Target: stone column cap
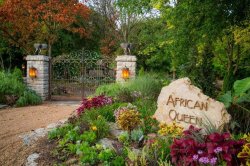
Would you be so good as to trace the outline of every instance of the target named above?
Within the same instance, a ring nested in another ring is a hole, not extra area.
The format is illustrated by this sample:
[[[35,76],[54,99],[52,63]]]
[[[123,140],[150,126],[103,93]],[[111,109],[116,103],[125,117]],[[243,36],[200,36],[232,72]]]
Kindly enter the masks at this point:
[[[118,62],[136,62],[137,60],[136,56],[132,55],[120,55],[122,56],[117,56],[117,58],[115,60]]]
[[[26,58],[27,61],[49,61],[51,58],[49,56],[43,55],[28,55]]]

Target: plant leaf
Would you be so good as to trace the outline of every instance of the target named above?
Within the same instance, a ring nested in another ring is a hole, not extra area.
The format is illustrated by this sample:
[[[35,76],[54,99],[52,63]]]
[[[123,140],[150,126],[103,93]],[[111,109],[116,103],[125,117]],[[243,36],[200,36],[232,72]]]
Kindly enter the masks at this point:
[[[244,93],[249,90],[250,90],[250,77],[247,77],[247,78],[240,80],[235,81],[233,88],[234,88],[234,96],[240,96],[244,94],[242,93]]]
[[[224,104],[226,108],[230,107],[230,106],[232,102],[232,98],[231,91],[228,91],[228,92],[219,97],[219,99],[218,100],[224,103]]]

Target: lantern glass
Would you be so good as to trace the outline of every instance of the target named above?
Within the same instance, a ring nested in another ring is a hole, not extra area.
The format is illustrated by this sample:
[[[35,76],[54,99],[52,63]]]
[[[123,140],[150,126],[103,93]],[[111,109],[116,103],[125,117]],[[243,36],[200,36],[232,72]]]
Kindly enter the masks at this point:
[[[130,73],[129,68],[126,67],[122,69],[122,78],[124,79],[128,79],[130,77]]]
[[[30,69],[29,67],[29,77],[33,79],[37,77],[37,69],[35,67],[31,67]]]

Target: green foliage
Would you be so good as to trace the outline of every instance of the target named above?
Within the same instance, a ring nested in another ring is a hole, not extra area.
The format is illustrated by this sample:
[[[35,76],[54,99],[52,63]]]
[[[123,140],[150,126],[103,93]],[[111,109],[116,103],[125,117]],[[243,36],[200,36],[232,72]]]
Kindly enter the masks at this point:
[[[52,130],[48,133],[48,138],[51,139],[61,138],[66,135],[68,131],[73,129],[74,128],[73,125],[69,124],[66,125],[58,128],[56,128]]]
[[[31,90],[26,90],[22,93],[24,94],[16,101],[16,105],[17,107],[21,107],[29,105],[37,105],[42,103],[42,98],[35,93],[35,91]]]
[[[107,121],[111,122],[115,122],[114,111],[121,106],[126,105],[126,103],[113,103],[115,104],[108,105],[97,109],[99,115],[103,116]]]
[[[246,102],[250,102],[250,77],[244,79],[235,81],[234,85],[233,86],[233,92],[231,91],[229,91],[223,95],[219,97],[219,100],[223,102],[228,109],[231,105],[237,105]],[[241,106],[239,106],[243,109],[250,112],[250,110]]]
[[[140,129],[135,129],[131,131],[131,140],[135,141],[136,142],[140,141],[139,140],[143,135],[143,131],[139,128]]]
[[[240,97],[246,93],[246,92],[250,90],[250,77],[240,80],[235,81],[234,85],[233,85],[235,96],[240,96]]]
[[[43,103],[41,97],[37,95],[34,91],[27,89],[27,88],[23,82],[22,76],[22,72],[18,69],[16,69],[12,72],[14,73],[3,72],[5,71],[0,71],[0,81],[1,79],[0,86],[0,103],[4,103],[9,104],[11,105],[16,104],[16,106],[20,106],[35,105]]]
[[[109,126],[107,120],[103,116],[99,114],[101,110],[92,109],[87,111],[81,116],[81,120],[87,122],[91,128],[96,128],[95,131],[96,135],[98,139],[102,138],[108,135],[109,131]],[[109,115],[108,116],[109,118]]]
[[[165,79],[161,79],[161,77],[155,74],[152,73],[139,76],[132,80],[127,81],[123,84],[115,83],[117,84],[110,84],[102,86],[99,86],[96,91],[96,95],[105,94],[105,95],[114,97],[118,100],[124,102],[132,102],[140,98],[155,99],[157,98],[163,85],[164,84],[168,84],[169,82],[167,78]]]
[[[160,91],[162,87],[162,84],[159,79],[156,79],[156,76],[149,74],[151,75],[146,75],[140,76],[133,80],[129,81],[127,86],[130,90],[131,92],[135,91],[137,92],[141,92],[142,96],[142,97],[147,98],[154,98],[158,97]]]
[[[134,103],[137,107],[139,112],[141,113],[142,121],[142,126],[141,126],[144,133],[152,133],[157,132],[159,123],[157,120],[152,118],[152,116],[155,112],[157,108],[157,104],[156,101],[150,100],[139,100]]]
[[[104,94],[105,95],[114,97],[117,96],[118,92],[122,89],[122,85],[117,83],[114,83],[110,84],[102,85],[97,88],[95,93],[97,94],[95,95],[100,95]]]
[[[172,143],[172,138],[162,137],[157,137],[154,142],[154,143],[150,145],[145,147],[146,149],[146,157],[149,163],[147,164],[152,165],[153,165],[157,164],[158,161],[169,161],[170,159],[170,147]]]
[[[114,166],[125,166],[125,161],[123,157],[121,156],[117,156],[112,160],[111,165]]]
[[[129,144],[129,133],[126,131],[122,132],[118,137],[118,140],[124,144],[127,145]]]
[[[235,81],[233,85],[233,89],[222,95],[218,97],[219,101],[223,102],[228,110],[232,117],[232,122],[231,120],[230,126],[231,130],[236,133],[241,132],[249,132],[250,127],[250,123],[248,119],[250,118],[250,112],[249,108],[250,104],[250,79],[249,77],[244,79]]]
[[[87,143],[91,144],[95,142],[97,137],[95,132],[91,131],[85,131],[80,137],[81,140],[85,142],[89,142]]]
[[[98,159],[103,162],[108,162],[112,160],[112,159],[115,155],[114,151],[110,149],[105,149],[98,154]]]
[[[19,98],[22,95],[26,88],[25,87],[24,83],[22,81],[22,75],[20,75],[20,71],[16,69],[13,73],[9,73],[2,71],[0,73],[0,81],[1,79],[0,86],[0,96],[10,95],[14,95]],[[1,102],[3,102],[2,100]]]
[[[76,154],[80,156],[80,160],[82,164],[89,164],[94,165],[97,161],[97,159],[98,153],[97,153],[95,148],[90,146],[89,145],[87,142],[84,142],[78,146]]]

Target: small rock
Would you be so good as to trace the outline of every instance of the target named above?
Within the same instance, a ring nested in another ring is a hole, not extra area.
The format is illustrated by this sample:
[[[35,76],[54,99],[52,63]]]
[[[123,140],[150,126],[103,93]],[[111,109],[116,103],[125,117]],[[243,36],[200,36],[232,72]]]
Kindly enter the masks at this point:
[[[26,166],[38,166],[36,165],[39,164],[34,161],[39,158],[39,154],[38,153],[34,153],[30,155],[29,155],[27,159]]]
[[[120,129],[119,129],[116,123],[111,123],[113,122],[109,123],[110,129],[110,131],[111,135],[115,136],[117,139],[124,131]]]
[[[0,109],[4,109],[5,108],[9,106],[7,105],[6,105],[0,104]]]
[[[155,133],[149,133],[147,136],[150,138],[156,138],[157,136],[157,134]]]
[[[43,137],[47,134],[47,130],[44,128],[39,128],[34,131],[36,133],[36,137]]]
[[[115,144],[114,140],[108,139],[109,138],[104,138],[102,139],[98,142],[98,143],[102,145],[103,147],[104,148],[115,149],[113,145],[114,142]]]
[[[53,123],[49,124],[46,128],[48,129],[52,129],[58,127],[60,125],[57,123]]]
[[[78,162],[79,161],[75,158],[72,158],[68,160],[64,163],[67,165],[77,164]]]
[[[67,122],[69,120],[66,118],[58,121],[60,122],[57,124],[63,124]]]

